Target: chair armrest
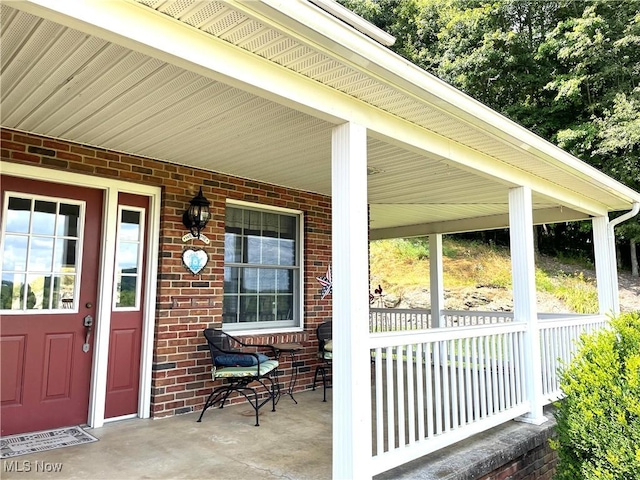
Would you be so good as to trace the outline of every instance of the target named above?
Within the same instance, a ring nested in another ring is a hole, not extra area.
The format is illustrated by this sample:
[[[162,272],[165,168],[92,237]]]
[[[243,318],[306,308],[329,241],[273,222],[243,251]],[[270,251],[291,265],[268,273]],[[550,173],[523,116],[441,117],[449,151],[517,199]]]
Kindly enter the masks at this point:
[[[225,336],[229,338],[233,343],[236,343],[244,347],[248,346],[252,346],[253,345],[249,345],[243,342],[236,337],[229,334],[225,332],[222,332]]]

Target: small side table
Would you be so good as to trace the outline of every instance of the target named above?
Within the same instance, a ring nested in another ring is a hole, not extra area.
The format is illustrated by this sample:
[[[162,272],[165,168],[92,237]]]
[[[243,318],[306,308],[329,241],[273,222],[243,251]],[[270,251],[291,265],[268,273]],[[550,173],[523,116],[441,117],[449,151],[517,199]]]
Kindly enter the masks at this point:
[[[297,405],[297,402],[293,396],[293,392],[297,379],[298,368],[295,364],[295,355],[304,347],[298,343],[278,343],[270,345],[275,351],[276,359],[279,359],[281,353],[288,353],[291,360],[291,367],[292,369],[288,386],[285,391]]]

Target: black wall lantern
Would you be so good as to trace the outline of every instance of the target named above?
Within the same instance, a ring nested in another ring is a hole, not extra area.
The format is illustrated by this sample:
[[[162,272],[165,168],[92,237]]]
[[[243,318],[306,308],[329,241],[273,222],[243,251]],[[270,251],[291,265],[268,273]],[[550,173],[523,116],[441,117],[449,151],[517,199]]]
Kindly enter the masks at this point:
[[[210,218],[210,211],[209,207],[210,203],[203,195],[202,190],[201,186],[199,192],[190,202],[190,207],[183,213],[183,224],[187,227],[195,239],[200,237],[200,233],[205,227]]]

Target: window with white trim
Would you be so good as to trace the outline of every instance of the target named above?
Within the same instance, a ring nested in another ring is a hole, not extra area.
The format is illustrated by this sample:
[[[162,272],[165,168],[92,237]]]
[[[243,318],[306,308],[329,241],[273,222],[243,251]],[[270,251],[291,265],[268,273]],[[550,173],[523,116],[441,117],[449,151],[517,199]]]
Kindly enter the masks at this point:
[[[37,310],[49,313],[69,309],[78,310],[78,300],[80,265],[85,204],[78,201],[7,192],[2,213],[2,235],[0,251],[2,252],[0,306],[0,310],[10,310],[15,313]]]
[[[226,207],[225,228],[223,323],[225,330],[285,329],[301,327],[302,321],[300,311],[302,286],[301,278],[302,212],[282,209],[275,209],[244,204],[228,203]]]
[[[114,289],[113,308],[120,310],[139,310],[140,302],[142,267],[144,220],[144,209],[127,206],[119,206],[116,254],[116,261]]]

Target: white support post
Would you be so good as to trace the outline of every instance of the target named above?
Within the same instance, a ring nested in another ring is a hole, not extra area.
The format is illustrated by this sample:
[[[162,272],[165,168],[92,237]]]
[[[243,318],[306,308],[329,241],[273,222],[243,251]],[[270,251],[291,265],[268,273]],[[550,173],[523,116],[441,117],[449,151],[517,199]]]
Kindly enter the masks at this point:
[[[510,242],[514,306],[514,321],[526,322],[528,326],[525,336],[524,355],[526,399],[530,402],[530,413],[517,419],[528,423],[540,424],[546,421],[543,411],[542,392],[542,369],[540,339],[536,303],[535,266],[533,232],[533,225],[532,196],[531,189],[527,187],[510,188],[509,197]]]
[[[371,479],[370,467],[372,447],[370,354],[368,346],[369,331],[368,272],[367,173],[366,128],[352,123],[346,123],[334,128],[332,134],[332,203],[333,325],[333,479]]]
[[[446,327],[446,322],[443,314],[444,306],[443,269],[442,246],[442,234],[433,234],[429,236],[430,284],[431,318],[431,327],[435,328]]]
[[[617,276],[617,269],[615,251],[615,242],[613,229],[609,225],[609,220],[608,216],[601,216],[592,218],[594,249],[599,309],[599,314],[615,314],[619,313],[618,281]]]

